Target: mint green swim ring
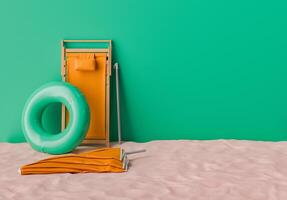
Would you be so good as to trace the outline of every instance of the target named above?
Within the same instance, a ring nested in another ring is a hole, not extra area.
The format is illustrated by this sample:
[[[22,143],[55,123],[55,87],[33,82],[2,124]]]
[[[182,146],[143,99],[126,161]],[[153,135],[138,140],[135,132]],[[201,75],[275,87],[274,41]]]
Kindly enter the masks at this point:
[[[70,152],[76,148],[81,143],[85,137],[89,126],[90,118],[90,113],[89,108],[84,96],[80,92],[78,89],[70,84],[63,82],[51,82],[39,88],[30,96],[25,105],[22,117],[22,127],[26,140],[34,150],[51,154],[62,154]],[[45,131],[42,125],[42,113],[48,105],[57,102],[64,103],[69,113],[69,124],[63,131],[57,134],[56,135]]]

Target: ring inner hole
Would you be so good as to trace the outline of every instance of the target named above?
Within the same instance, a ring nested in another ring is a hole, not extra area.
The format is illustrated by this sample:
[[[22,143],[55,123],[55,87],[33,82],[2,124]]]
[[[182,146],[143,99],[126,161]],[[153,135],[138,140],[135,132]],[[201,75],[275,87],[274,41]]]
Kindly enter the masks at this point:
[[[41,120],[42,127],[47,133],[54,134],[58,134],[62,132],[61,129],[62,123],[62,106],[63,104],[59,102],[53,102],[55,103],[51,103],[45,107],[42,113]],[[68,127],[69,119],[66,119],[66,126],[65,130]],[[65,110],[68,110],[66,106],[65,105]]]

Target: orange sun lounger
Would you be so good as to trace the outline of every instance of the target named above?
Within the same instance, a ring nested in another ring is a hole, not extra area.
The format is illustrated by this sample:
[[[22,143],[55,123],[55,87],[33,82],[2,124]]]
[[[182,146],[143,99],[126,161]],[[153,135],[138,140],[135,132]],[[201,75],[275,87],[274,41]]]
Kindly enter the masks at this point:
[[[83,144],[104,144],[109,147],[110,103],[110,79],[111,71],[112,45],[111,40],[62,40],[62,80],[68,82],[77,87],[84,95],[88,103],[90,110],[90,126]],[[62,114],[62,130],[67,126],[69,119],[69,114],[63,105]],[[89,46],[88,44],[95,44],[102,47],[94,47],[90,48],[84,47],[72,47],[76,44],[81,44]]]

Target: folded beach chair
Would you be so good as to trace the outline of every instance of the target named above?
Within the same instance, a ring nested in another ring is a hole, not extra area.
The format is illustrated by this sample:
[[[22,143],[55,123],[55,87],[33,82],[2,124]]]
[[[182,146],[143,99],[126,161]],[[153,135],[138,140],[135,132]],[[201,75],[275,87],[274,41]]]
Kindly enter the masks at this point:
[[[112,64],[112,40],[63,40],[61,44],[62,50],[62,80],[71,84],[77,87],[85,97],[88,103],[90,110],[90,125],[83,144],[103,144],[109,147],[109,138],[110,116],[110,80]],[[62,131],[67,127],[69,120],[69,112],[63,105],[62,112]]]

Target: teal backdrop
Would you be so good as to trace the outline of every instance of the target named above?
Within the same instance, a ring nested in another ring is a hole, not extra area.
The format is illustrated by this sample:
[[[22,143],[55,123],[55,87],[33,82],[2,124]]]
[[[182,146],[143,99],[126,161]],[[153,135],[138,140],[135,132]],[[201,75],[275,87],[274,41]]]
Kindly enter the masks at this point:
[[[60,80],[60,39],[112,39],[114,47],[114,61],[119,61],[121,69],[120,73],[123,138],[126,140],[145,141],[160,139],[213,139],[224,138],[262,140],[287,140],[287,0],[281,0],[164,0],[80,0],[57,0],[43,1],[29,0],[19,1],[1,1],[0,6],[0,92],[0,141],[17,142],[25,141],[21,128],[21,117],[22,109],[27,98],[37,87],[50,81]],[[43,120],[50,131],[59,132],[59,107],[56,103],[48,109]],[[113,140],[116,136],[115,96],[113,87],[111,104],[112,120],[111,129]]]

